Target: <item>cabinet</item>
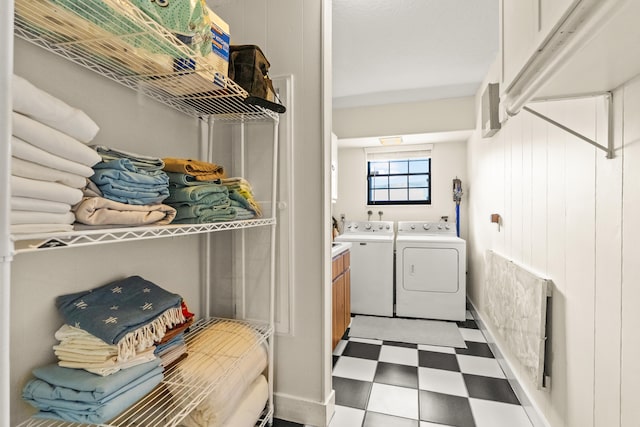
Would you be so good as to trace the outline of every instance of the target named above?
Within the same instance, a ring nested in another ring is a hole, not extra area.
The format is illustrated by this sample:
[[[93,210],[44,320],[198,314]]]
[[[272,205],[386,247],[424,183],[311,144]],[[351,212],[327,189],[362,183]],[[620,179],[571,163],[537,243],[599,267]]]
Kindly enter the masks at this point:
[[[335,348],[349,326],[351,314],[350,297],[350,251],[348,250],[335,256],[332,260],[332,347]]]
[[[0,38],[2,55],[16,51],[16,74],[41,75],[38,86],[53,92],[62,84],[69,92],[68,103],[93,110],[92,118],[101,125],[105,145],[114,144],[128,151],[160,156],[187,155],[226,165],[229,176],[242,176],[254,184],[254,191],[263,209],[264,216],[258,219],[201,224],[99,229],[50,234],[10,235],[6,219],[10,205],[7,191],[3,191],[0,265],[3,315],[1,335],[3,352],[0,361],[0,426],[73,425],[39,420],[23,421],[30,408],[20,400],[20,391],[32,368],[52,360],[53,333],[60,325],[54,306],[54,296],[102,285],[112,278],[138,273],[167,289],[183,295],[199,318],[188,340],[197,339],[199,333],[222,316],[253,329],[268,348],[269,402],[259,421],[264,426],[273,418],[273,350],[277,151],[278,115],[245,103],[247,93],[231,81],[223,90],[200,80],[189,80],[189,91],[197,96],[169,93],[154,83],[168,77],[179,83],[190,73],[141,73],[142,68],[163,63],[158,56],[140,54],[140,49],[128,49],[122,62],[97,60],[91,44],[103,41],[79,30],[72,41],[69,36],[71,26],[61,24],[61,32],[41,33],[20,15],[14,23],[15,43],[12,36]],[[180,384],[185,391],[181,403],[167,401],[161,392],[127,411],[139,417],[153,413],[156,420],[143,425],[173,426],[220,384],[198,378],[194,383]],[[186,58],[191,54],[174,37],[140,15],[126,18],[135,23],[135,36],[148,35],[165,49],[168,44]],[[39,1],[16,1],[15,6],[30,8],[31,17],[46,9],[52,15],[64,9]],[[9,144],[10,126],[3,127],[1,159],[6,166],[9,162]],[[9,87],[10,72],[2,71],[0,78],[3,87]],[[3,166],[1,182],[7,184],[9,168]],[[121,48],[127,37],[113,37]],[[125,414],[115,425],[129,425]],[[3,5],[1,14],[4,18],[12,9]],[[5,101],[3,113],[12,107]],[[2,62],[11,64],[11,58],[4,57]],[[127,3],[113,0],[112,5]],[[89,73],[72,62],[94,72]]]

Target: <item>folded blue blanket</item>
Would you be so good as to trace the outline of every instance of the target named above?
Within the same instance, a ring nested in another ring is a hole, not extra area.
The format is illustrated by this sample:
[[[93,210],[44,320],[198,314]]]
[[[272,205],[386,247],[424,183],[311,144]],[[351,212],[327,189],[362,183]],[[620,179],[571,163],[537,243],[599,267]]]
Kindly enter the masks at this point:
[[[184,217],[180,218],[176,217],[172,223],[183,224],[204,224],[223,221],[230,221],[236,219],[237,213],[234,207],[229,207],[222,209],[202,209],[199,216],[195,217]]]
[[[56,399],[24,399],[40,411],[34,415],[35,418],[46,419],[52,419],[72,422],[96,424],[104,424],[116,417],[149,393],[162,381],[163,377],[162,368],[160,367],[150,372],[146,378],[135,386],[130,388],[104,403],[91,403],[76,401],[71,401]]]
[[[183,173],[175,172],[165,172],[169,178],[169,182],[178,186],[187,186],[209,184],[222,184],[220,179],[205,181],[197,181],[195,176]]]
[[[166,330],[185,321],[181,308],[181,299],[180,295],[169,292],[139,276],[131,276],[124,279],[115,281],[91,290],[56,297],[56,306],[66,323],[82,329],[110,344],[118,344],[120,351],[135,352],[135,348],[149,348],[155,341],[159,341],[164,335]]]
[[[228,216],[235,212],[229,212],[230,202],[224,205],[211,206],[196,204],[198,205],[182,206],[174,206],[176,210],[176,215],[174,220],[178,220],[190,218],[208,217],[216,215],[218,211],[222,218],[227,219],[234,219]]]
[[[159,169],[149,169],[145,167],[141,167],[137,166],[135,161],[130,158],[117,158],[119,159],[104,160],[91,167],[94,169],[114,169],[123,171],[134,172],[137,174],[142,174],[150,176],[155,176],[159,175],[166,176],[166,174],[163,170]]]
[[[150,170],[162,170],[164,167],[164,161],[160,158],[150,156],[146,156],[117,149],[105,146],[97,145],[90,146],[95,149],[98,153],[102,157],[103,161],[107,161],[119,159],[129,159],[134,166],[141,169]]]
[[[235,219],[238,220],[246,220],[255,218],[256,215],[253,211],[245,209],[241,207],[234,207],[235,211],[236,211],[236,215]]]
[[[180,345],[186,344],[184,333],[180,333],[170,340],[162,344],[156,345],[156,349],[154,351],[154,355],[159,355],[171,348]]]
[[[170,194],[166,201],[167,203],[186,202],[198,202],[203,198],[212,194],[218,194],[228,198],[228,190],[226,186],[215,184],[206,184],[180,187],[170,184],[169,189]]]
[[[86,371],[82,369],[74,369],[61,367],[56,364],[52,364],[35,369],[33,373],[36,378],[28,382],[23,389],[23,397],[32,400],[61,400],[103,404],[134,387],[135,387],[161,372],[160,360],[156,359],[127,369],[123,369],[111,375],[103,377]]]
[[[229,198],[233,201],[237,202],[237,204],[231,204],[234,206],[240,206],[255,213],[255,209],[254,208],[251,204],[245,197],[235,190],[229,190]]]
[[[166,203],[175,208],[190,206],[201,206],[216,207],[220,206],[222,207],[226,207],[230,206],[230,199],[223,193],[212,193],[201,198],[197,201],[190,201],[168,202]]]
[[[135,205],[149,205],[162,203],[169,195],[169,189],[166,187],[158,187],[151,191],[141,186],[123,186],[115,182],[97,186],[105,198],[123,203]]]
[[[91,180],[98,185],[116,181],[135,185],[162,186],[169,186],[169,177],[162,171],[153,171],[149,172],[145,171],[139,172],[131,163],[128,159],[121,159],[107,162],[101,162],[93,166],[94,173],[91,177]]]

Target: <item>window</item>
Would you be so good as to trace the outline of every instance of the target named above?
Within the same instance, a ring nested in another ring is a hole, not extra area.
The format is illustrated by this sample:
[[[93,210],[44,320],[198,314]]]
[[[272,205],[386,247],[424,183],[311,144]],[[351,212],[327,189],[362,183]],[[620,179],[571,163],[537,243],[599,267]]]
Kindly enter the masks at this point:
[[[367,205],[395,205],[418,204],[431,204],[431,160],[429,151],[423,151],[374,153],[367,153]]]

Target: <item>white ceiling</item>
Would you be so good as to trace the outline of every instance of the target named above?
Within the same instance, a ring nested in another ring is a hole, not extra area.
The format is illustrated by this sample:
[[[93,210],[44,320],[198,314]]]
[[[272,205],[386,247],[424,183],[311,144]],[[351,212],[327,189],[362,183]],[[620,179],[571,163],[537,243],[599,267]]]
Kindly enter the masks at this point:
[[[498,0],[333,0],[333,108],[341,108],[467,96],[475,94],[498,50]]]

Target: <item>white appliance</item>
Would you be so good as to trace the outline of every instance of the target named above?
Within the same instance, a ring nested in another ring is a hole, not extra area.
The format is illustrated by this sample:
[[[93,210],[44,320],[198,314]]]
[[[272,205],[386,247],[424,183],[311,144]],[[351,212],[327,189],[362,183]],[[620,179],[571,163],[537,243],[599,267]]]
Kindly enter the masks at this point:
[[[414,222],[400,221],[398,227],[395,244],[396,250],[396,316],[457,321],[464,321],[466,309],[466,241],[457,236],[455,227],[445,222]]]
[[[343,233],[334,239],[339,242],[352,242],[350,258],[351,270],[350,274],[351,282],[351,312],[356,314],[386,316],[393,317],[393,283],[394,225],[392,221],[348,221],[345,225]]]

